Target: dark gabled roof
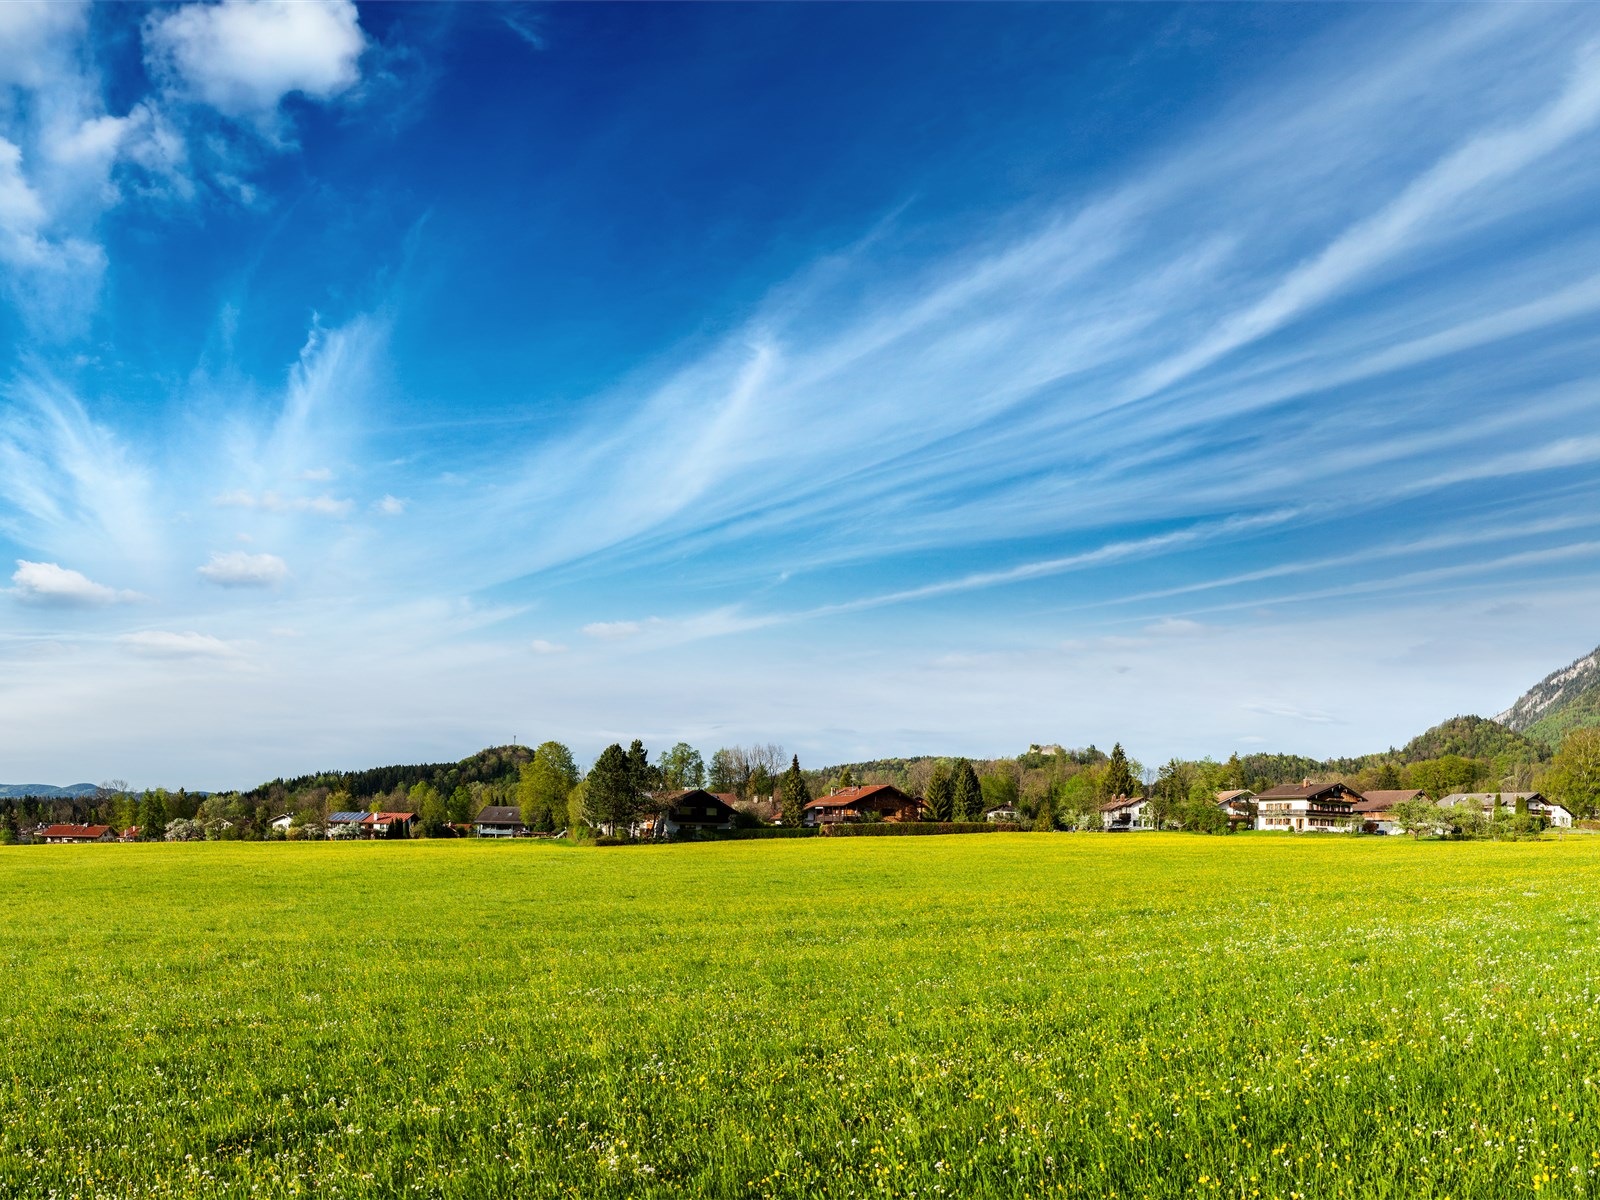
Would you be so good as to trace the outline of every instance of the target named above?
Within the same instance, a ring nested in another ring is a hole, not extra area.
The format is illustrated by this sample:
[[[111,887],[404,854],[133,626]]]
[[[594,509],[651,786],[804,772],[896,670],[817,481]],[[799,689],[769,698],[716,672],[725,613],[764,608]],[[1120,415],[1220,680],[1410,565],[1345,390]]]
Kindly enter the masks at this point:
[[[844,808],[859,805],[865,800],[888,800],[899,805],[916,804],[920,803],[893,785],[887,784],[861,785],[836,790],[829,794],[810,801],[804,808]]]
[[[1122,808],[1135,806],[1146,801],[1147,797],[1139,796],[1133,797],[1119,796],[1101,805],[1100,812],[1112,812]]]
[[[505,825],[522,826],[523,822],[521,811],[518,806],[497,806],[491,805],[483,808],[477,816],[476,823],[482,825]]]
[[[1307,782],[1300,785],[1280,785],[1258,793],[1256,800],[1287,800],[1296,799],[1311,800],[1331,798],[1338,800],[1360,800],[1360,795],[1342,783],[1316,784]]]

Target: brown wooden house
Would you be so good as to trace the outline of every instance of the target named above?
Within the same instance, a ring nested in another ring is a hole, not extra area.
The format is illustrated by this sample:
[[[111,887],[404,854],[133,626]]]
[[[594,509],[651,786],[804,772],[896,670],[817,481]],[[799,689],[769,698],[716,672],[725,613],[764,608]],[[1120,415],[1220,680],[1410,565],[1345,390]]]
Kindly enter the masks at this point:
[[[805,806],[803,817],[804,825],[813,826],[876,819],[890,822],[920,820],[922,802],[892,785],[878,784],[843,788],[813,800]]]

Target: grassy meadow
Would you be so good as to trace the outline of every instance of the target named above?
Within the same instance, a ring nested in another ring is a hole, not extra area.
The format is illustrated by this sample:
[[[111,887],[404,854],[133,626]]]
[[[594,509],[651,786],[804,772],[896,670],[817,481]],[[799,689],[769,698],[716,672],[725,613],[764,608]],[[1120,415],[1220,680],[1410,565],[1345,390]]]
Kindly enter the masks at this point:
[[[745,1196],[1426,1197],[1585,1196],[1600,1192],[1600,837],[1513,844],[1151,834],[768,841],[600,850],[530,843],[116,845],[0,848],[0,1196]]]

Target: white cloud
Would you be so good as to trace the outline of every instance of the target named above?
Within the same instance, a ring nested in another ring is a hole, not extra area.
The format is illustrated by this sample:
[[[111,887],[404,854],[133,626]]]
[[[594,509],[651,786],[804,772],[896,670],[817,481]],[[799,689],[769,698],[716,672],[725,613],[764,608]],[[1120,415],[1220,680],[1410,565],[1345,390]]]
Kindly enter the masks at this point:
[[[407,502],[402,499],[386,494],[383,498],[373,504],[374,510],[382,515],[393,517],[402,515],[405,511]]]
[[[135,653],[148,657],[179,659],[236,659],[242,654],[236,645],[213,636],[191,631],[182,633],[156,630],[149,630],[122,635],[116,640]]]
[[[542,639],[534,639],[529,647],[534,653],[542,655],[559,654],[568,648],[563,644],[555,643]]]
[[[366,44],[355,5],[348,0],[224,0],[219,4],[190,4],[151,19],[145,30],[145,51],[154,71],[172,76],[185,93],[232,117],[270,116],[285,96],[295,92],[317,100],[329,100],[351,89],[360,79],[359,60]]]
[[[46,606],[89,607],[131,602],[142,598],[137,592],[115,589],[91,580],[80,572],[51,563],[17,560],[18,569],[12,574],[13,594],[23,602]]]
[[[300,473],[300,478],[305,481],[316,482],[329,482],[335,478],[334,472],[329,468],[324,467],[304,470]]]
[[[282,558],[268,553],[252,554],[242,551],[233,551],[224,553],[213,553],[209,562],[198,569],[198,573],[207,581],[222,587],[274,587],[286,580],[289,574],[287,566]]]

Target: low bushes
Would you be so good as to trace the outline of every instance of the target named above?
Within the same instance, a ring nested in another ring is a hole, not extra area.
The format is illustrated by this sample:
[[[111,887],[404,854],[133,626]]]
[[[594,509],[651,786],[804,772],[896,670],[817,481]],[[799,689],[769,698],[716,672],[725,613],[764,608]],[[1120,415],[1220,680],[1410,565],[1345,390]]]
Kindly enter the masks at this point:
[[[835,837],[850,836],[907,836],[1007,832],[1019,832],[1021,827],[1017,824],[982,822],[883,822],[863,824],[839,824],[822,826],[819,831],[825,836]]]
[[[734,840],[809,837],[818,835],[819,829],[812,827],[759,827],[744,829],[737,828],[730,831],[718,831],[714,836],[716,840]]]

